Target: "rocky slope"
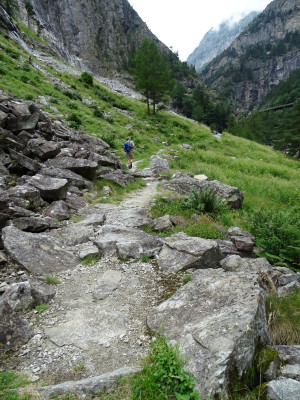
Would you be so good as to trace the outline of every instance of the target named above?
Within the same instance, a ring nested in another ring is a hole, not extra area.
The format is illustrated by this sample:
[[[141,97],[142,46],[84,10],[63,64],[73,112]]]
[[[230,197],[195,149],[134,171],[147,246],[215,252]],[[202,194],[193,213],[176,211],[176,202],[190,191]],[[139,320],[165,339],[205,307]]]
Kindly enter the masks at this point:
[[[217,89],[235,101],[242,112],[254,106],[276,85],[289,77],[290,73],[300,67],[300,5],[298,0],[274,0],[247,28],[232,44],[229,48],[209,64],[202,74],[203,79]]]
[[[39,35],[49,46],[48,51],[55,52],[57,56],[75,66],[82,69],[88,70],[95,74],[109,75],[113,72],[127,69],[130,56],[140,43],[143,37],[147,37],[157,42],[162,49],[169,51],[151,32],[146,25],[131,6],[127,0],[117,0],[109,1],[103,0],[79,2],[75,0],[67,0],[51,2],[44,0],[31,0],[32,11],[28,13],[25,6],[27,2],[23,0],[17,0],[18,6],[18,19]],[[34,47],[41,46],[41,43],[34,42]]]
[[[254,11],[240,19],[240,20],[236,22],[232,22],[232,19],[229,19],[223,22],[216,28],[212,28],[208,31],[200,42],[199,46],[191,53],[187,59],[188,64],[194,65],[197,72],[200,73],[204,69],[206,65],[222,52],[230,46],[234,40],[245,28],[259,13]]]

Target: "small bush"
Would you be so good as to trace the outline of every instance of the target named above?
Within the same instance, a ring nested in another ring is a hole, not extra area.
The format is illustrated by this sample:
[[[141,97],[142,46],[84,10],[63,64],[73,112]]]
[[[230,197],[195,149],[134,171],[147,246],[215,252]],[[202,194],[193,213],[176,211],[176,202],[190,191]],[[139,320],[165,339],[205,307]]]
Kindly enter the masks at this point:
[[[81,80],[85,86],[90,87],[88,86],[93,86],[93,76],[90,74],[86,72],[83,72],[81,75]]]
[[[84,265],[88,266],[92,266],[96,264],[99,260],[100,259],[99,255],[87,255],[87,256],[81,259],[80,258],[80,262]]]
[[[79,129],[80,125],[82,125],[82,121],[80,117],[77,114],[73,113],[66,119],[71,123],[69,125],[70,127],[75,129]]]
[[[194,190],[189,194],[187,196],[182,205],[184,208],[193,209],[198,212],[202,213],[206,213],[217,214],[224,208],[223,200],[218,196],[211,189],[207,189],[200,192]]]

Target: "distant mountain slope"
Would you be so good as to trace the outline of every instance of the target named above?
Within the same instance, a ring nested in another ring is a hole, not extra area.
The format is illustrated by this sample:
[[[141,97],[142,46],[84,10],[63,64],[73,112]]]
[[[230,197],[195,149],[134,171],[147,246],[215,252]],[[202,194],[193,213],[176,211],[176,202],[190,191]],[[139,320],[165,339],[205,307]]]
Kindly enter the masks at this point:
[[[233,42],[231,46],[209,64],[202,73],[202,78],[213,87],[235,102],[240,111],[244,111],[256,106],[267,93],[280,82],[287,79],[292,72],[300,67],[300,0],[274,0],[259,16],[255,18],[237,39]]]
[[[96,74],[108,75],[115,71],[125,71],[128,67],[128,61],[130,56],[140,43],[143,37],[155,40],[162,49],[169,51],[167,47],[154,36],[127,0],[87,0],[83,1],[73,0],[61,0],[57,1],[41,0],[17,0],[18,6],[18,19],[28,26],[54,49],[59,57],[75,66],[87,69]],[[28,13],[28,2],[32,7],[32,11]]]
[[[223,22],[216,28],[211,28],[205,35],[201,41],[199,45],[187,59],[188,64],[194,65],[197,72],[201,72],[209,62],[230,46],[234,40],[245,28],[258,14],[258,12],[254,11],[249,14],[243,17],[239,21],[233,22],[232,18],[227,20]]]

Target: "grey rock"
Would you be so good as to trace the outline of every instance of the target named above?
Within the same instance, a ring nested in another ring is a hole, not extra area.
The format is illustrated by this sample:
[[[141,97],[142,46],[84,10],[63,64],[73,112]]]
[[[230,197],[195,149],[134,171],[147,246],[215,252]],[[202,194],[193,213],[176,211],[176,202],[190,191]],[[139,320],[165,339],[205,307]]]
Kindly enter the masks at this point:
[[[187,150],[193,150],[193,146],[189,144],[181,144],[180,147]]]
[[[15,132],[23,130],[30,130],[35,129],[39,119],[39,112],[37,111],[32,114],[26,115],[23,114],[19,116],[12,115],[10,114],[7,119],[5,124],[5,128],[13,132]]]
[[[6,255],[1,251],[0,252],[0,265],[6,264],[8,260],[7,259]]]
[[[213,240],[209,240],[195,237],[191,237],[184,233],[181,232],[166,238],[164,242],[163,248],[158,257],[158,264],[160,268],[169,273],[175,273],[183,269],[196,268],[218,268],[221,257],[221,253],[218,244]]]
[[[102,178],[116,183],[122,187],[126,187],[127,184],[135,182],[135,178],[129,173],[125,171],[121,170],[115,170],[108,168],[103,168],[97,171],[96,176],[98,178]]]
[[[151,223],[151,219],[147,215],[147,210],[138,208],[123,208],[119,207],[114,209],[114,211],[106,214],[106,223],[110,225],[119,225],[127,227],[136,227],[140,228]]]
[[[298,365],[286,365],[282,367],[281,367],[280,371],[282,376],[286,378],[290,378],[296,380],[300,382],[300,364],[296,364]]]
[[[143,254],[149,257],[153,257],[158,254],[161,249],[163,244],[162,239],[158,236],[145,233],[136,229],[113,225],[105,225],[96,232],[96,236],[94,242],[95,245],[106,254],[117,254],[122,258],[130,258],[139,259]]]
[[[277,289],[277,296],[280,297],[285,297],[299,289],[300,285],[298,281],[293,281],[286,285],[282,286]]]
[[[150,161],[150,163],[149,167],[153,174],[168,173],[170,173],[169,163],[168,160],[162,158],[158,156],[156,157]]]
[[[56,291],[55,287],[46,284],[41,282],[37,279],[33,277],[28,277],[28,281],[30,285],[31,294],[35,301],[37,305],[41,304],[45,304],[49,303],[51,299],[53,299],[56,293]]]
[[[245,268],[249,267],[249,263],[248,259],[244,259],[242,258],[238,255],[228,255],[226,258],[221,260],[220,263],[220,264],[224,270],[232,272],[241,268]]]
[[[172,343],[177,342],[188,361],[185,368],[195,377],[196,387],[199,391],[200,398],[213,397],[222,394],[225,398],[229,397],[229,377],[233,369],[240,377],[251,365],[253,356],[256,346],[260,343],[268,343],[269,339],[267,323],[265,313],[265,298],[264,291],[258,286],[259,278],[257,274],[247,270],[228,272],[221,269],[206,269],[193,272],[193,280],[181,288],[169,299],[153,309],[147,317],[147,324],[151,330],[165,335]]]
[[[40,192],[41,197],[45,200],[51,200],[49,201],[58,200],[65,200],[67,193],[69,184],[66,179],[55,178],[48,176],[38,174],[28,179],[28,183],[32,186],[36,187]]]
[[[293,271],[289,271],[291,272],[286,274],[281,275],[278,279],[278,284],[279,286],[283,286],[289,284],[293,282],[296,282],[300,284],[300,274],[298,273],[290,273]]]
[[[297,381],[293,379],[287,378],[283,378],[278,380],[272,381],[267,384],[267,395],[269,400],[300,400],[300,382]]]
[[[46,217],[60,221],[66,220],[70,218],[70,213],[68,205],[65,201],[61,200],[57,200],[59,201],[55,201],[43,211],[43,216]]]
[[[231,236],[231,240],[232,240],[237,250],[243,252],[252,252],[254,248],[254,244],[252,239],[248,237],[235,236]]]
[[[41,167],[39,163],[36,161],[12,149],[10,149],[10,152],[12,159],[16,160],[23,168],[29,171],[36,173],[40,170]]]
[[[54,229],[59,227],[58,223],[52,218],[48,216],[43,218],[41,217],[31,216],[33,217],[23,217],[15,219],[11,221],[11,225],[12,225],[20,230],[30,232],[42,232],[49,229]]]
[[[51,167],[65,169],[72,171],[87,179],[91,180],[94,178],[98,165],[96,162],[80,158],[77,159],[69,157],[58,157],[54,159],[47,160],[45,164],[47,167]]]
[[[215,181],[201,180],[196,179],[187,174],[177,174],[170,180],[163,182],[162,185],[165,189],[170,191],[175,192],[181,195],[186,195],[194,190],[200,192],[203,190],[211,189],[220,197],[225,200],[228,207],[235,209],[241,208],[243,201],[243,194],[238,188],[223,184],[215,179]]]
[[[230,236],[237,237],[248,237],[254,241],[255,241],[255,237],[250,233],[238,227],[231,227],[228,229],[228,233]]]
[[[30,151],[32,154],[36,155],[43,161],[44,161],[50,158],[54,158],[60,151],[60,146],[57,142],[48,141],[42,138],[35,138],[37,139],[32,139],[27,142],[27,147]]]
[[[300,345],[290,345],[292,346],[284,345],[277,345],[272,347],[278,352],[279,357],[283,360],[285,364],[296,365],[300,365]]]
[[[0,111],[0,127],[4,127],[5,125],[6,120],[8,116],[7,113],[6,113],[1,110]]]
[[[11,308],[16,312],[25,311],[33,308],[35,301],[31,294],[31,290],[29,282],[15,283],[11,284],[8,290],[6,290],[2,296],[2,300],[10,305]]]
[[[29,325],[26,321],[15,314],[9,304],[0,299],[0,345],[1,353],[14,348],[18,347],[27,343],[33,335],[32,330]]]
[[[78,211],[79,210],[87,206],[88,204],[86,200],[82,197],[72,193],[72,194],[68,192],[66,197],[65,200],[66,203],[69,208],[69,209]]]
[[[14,187],[11,187],[7,192],[10,196],[14,196],[22,198],[28,200],[32,206],[36,209],[37,209],[41,206],[42,202],[41,196],[40,195],[40,191],[35,187],[25,184],[23,185],[18,185]]]
[[[2,163],[1,161],[0,163],[0,174],[3,175],[9,175],[9,171],[8,170]]]
[[[80,259],[83,259],[88,256],[98,256],[99,254],[99,250],[97,246],[96,246],[91,242],[85,242],[87,243],[79,244],[78,247],[78,254]]]
[[[165,215],[165,216],[154,219],[150,224],[150,225],[154,230],[158,232],[161,231],[161,232],[170,230],[174,225],[173,224],[171,219],[169,215]]]
[[[91,153],[89,157],[89,160],[97,162],[99,166],[107,166],[116,169],[121,167],[119,160],[114,157],[110,156],[110,157],[94,153]]]
[[[4,248],[12,259],[28,271],[36,275],[40,275],[51,274],[68,269],[72,269],[77,265],[77,261],[73,254],[63,249],[61,243],[53,237],[47,234],[30,233],[21,231],[16,228],[10,226],[4,228],[2,231]]]
[[[154,175],[152,171],[148,168],[146,168],[142,170],[130,171],[130,174],[135,177],[148,178],[153,176]]]
[[[42,167],[42,168],[39,173],[42,175],[46,175],[52,177],[63,179],[67,179],[71,185],[73,185],[79,188],[80,189],[91,189],[92,187],[92,183],[83,178],[81,175],[77,174],[76,173],[65,169],[50,167],[51,168]]]
[[[106,373],[97,377],[92,377],[77,381],[70,381],[62,383],[57,385],[42,387],[38,389],[47,400],[50,397],[55,394],[61,395],[71,393],[76,393],[80,395],[90,395],[92,394],[97,395],[101,391],[106,391],[110,389],[114,386],[118,379],[138,372],[141,370],[138,368],[132,368],[126,367],[114,371]]]
[[[102,300],[109,296],[112,292],[118,288],[119,284],[122,279],[122,273],[118,271],[111,270],[107,270],[98,281],[94,288],[93,293],[92,295],[94,300]]]
[[[78,224],[73,223],[68,225],[57,230],[51,231],[52,235],[60,240],[63,245],[68,246],[75,246],[79,244],[88,243],[95,234],[94,229],[92,225],[84,225],[78,226]]]
[[[76,223],[76,226],[82,227],[83,226],[91,226],[96,227],[101,226],[105,223],[106,219],[106,218],[105,214],[90,214],[84,219]],[[79,229],[81,229],[80,227]]]

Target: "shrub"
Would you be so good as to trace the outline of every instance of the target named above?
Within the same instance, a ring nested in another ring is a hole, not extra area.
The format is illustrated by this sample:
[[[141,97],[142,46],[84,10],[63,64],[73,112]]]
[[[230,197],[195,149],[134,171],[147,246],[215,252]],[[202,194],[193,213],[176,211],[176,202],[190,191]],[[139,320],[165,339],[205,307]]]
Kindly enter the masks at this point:
[[[73,113],[68,117],[68,119],[66,120],[70,121],[70,127],[75,129],[79,129],[80,125],[82,125],[82,121],[80,117],[77,114]]]
[[[81,75],[81,80],[85,86],[93,86],[93,76],[90,74],[86,72],[83,72]]]
[[[51,276],[47,276],[42,280],[47,284],[52,285],[56,285],[60,283],[59,279],[55,277]]]
[[[204,213],[217,214],[224,208],[223,200],[219,196],[214,193],[212,189],[207,189],[200,192],[194,190],[189,194],[187,196],[183,202],[182,206],[189,209],[193,209],[198,212]]]
[[[256,237],[256,244],[264,250],[259,254],[265,257],[272,263],[279,265],[284,265],[292,267],[296,269],[300,267],[299,261],[300,259],[300,219],[296,212],[292,211],[278,210],[279,211],[269,210],[262,211],[255,211],[253,214],[251,224],[251,231]]]
[[[35,308],[37,312],[38,310],[38,313],[41,313],[48,309],[49,305],[48,307],[48,304],[39,304],[41,305],[37,305]]]

